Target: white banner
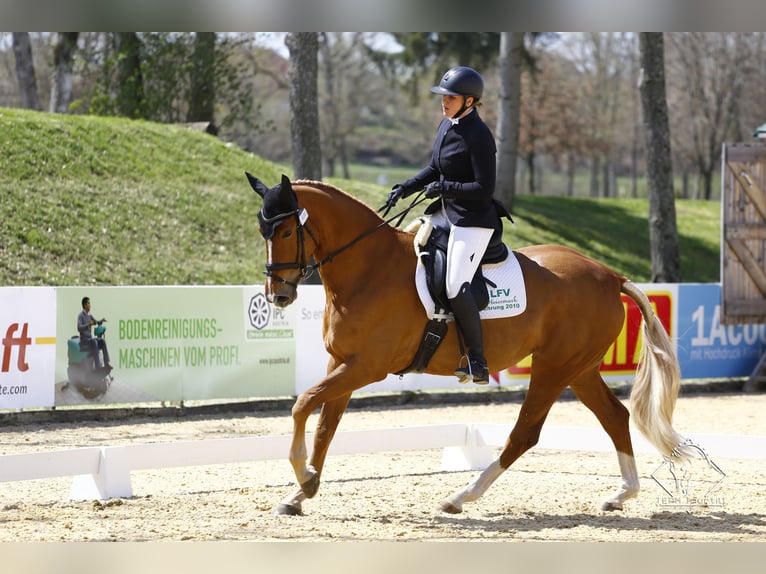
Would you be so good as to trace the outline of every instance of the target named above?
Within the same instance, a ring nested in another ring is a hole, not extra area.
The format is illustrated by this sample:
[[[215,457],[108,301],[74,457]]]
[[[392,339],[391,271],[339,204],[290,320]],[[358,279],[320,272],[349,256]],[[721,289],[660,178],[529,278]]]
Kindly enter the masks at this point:
[[[42,287],[0,287],[0,408],[46,407],[54,405],[54,377],[56,354],[56,293],[54,288]]]

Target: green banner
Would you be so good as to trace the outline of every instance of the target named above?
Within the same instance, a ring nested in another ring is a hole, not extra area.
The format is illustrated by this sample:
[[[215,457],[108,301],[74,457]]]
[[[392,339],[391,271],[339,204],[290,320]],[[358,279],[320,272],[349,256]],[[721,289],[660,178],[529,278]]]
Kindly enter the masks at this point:
[[[63,287],[57,289],[56,404],[76,404],[80,402],[109,403],[243,398],[290,395],[294,393],[295,361],[295,311],[273,308],[266,300],[261,287]],[[78,340],[70,341],[77,333],[77,318],[82,309],[82,298],[90,297],[90,312],[97,321],[105,318],[105,339],[112,368],[109,382],[88,384],[79,361],[87,352],[76,353]]]

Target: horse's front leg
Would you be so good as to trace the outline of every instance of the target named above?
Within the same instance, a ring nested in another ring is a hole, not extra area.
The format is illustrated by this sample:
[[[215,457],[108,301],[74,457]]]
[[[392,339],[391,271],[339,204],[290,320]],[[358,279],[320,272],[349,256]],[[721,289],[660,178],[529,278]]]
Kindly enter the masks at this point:
[[[296,406],[300,409],[304,408],[298,400],[293,410],[295,420],[294,433],[290,456],[290,461],[301,489],[307,498],[312,498],[318,491],[321,473],[330,444],[334,436],[343,413],[351,397],[351,392],[337,399],[325,402],[322,406],[316,431],[310,464],[306,465],[307,458],[305,436],[305,429],[306,419],[301,416],[295,417]],[[309,413],[314,410],[310,408]]]
[[[354,389],[363,386],[369,382],[366,378],[348,368],[348,364],[340,364],[332,370],[325,379],[299,396],[292,410],[294,424],[289,459],[301,490],[294,495],[284,499],[275,512],[279,514],[301,514],[301,504],[304,499],[314,497],[319,488],[321,471],[331,442],[343,413]],[[305,437],[306,423],[309,416],[319,405],[322,405],[310,464],[306,464],[308,457]]]
[[[305,440],[303,445],[298,445],[297,453],[303,455],[295,457],[292,449],[290,459],[301,487],[298,491],[282,500],[275,510],[273,514],[284,515],[302,515],[302,502],[307,498],[313,497],[318,490],[321,472],[332,439],[351,396],[350,393],[339,399],[324,404],[321,411],[314,442],[314,446],[311,457],[311,463],[306,467]],[[295,433],[293,440],[293,448],[296,448],[296,437],[304,437],[306,433]],[[304,476],[304,481],[299,477]]]
[[[306,410],[303,406],[305,402],[305,393],[298,397],[292,409],[293,423],[293,434],[289,454],[289,459],[300,488],[296,493],[282,500],[280,504],[274,509],[274,514],[281,515],[302,515],[302,501],[315,495],[319,485],[319,474],[313,466],[307,465],[307,450],[305,438],[306,421],[311,411],[305,414]]]

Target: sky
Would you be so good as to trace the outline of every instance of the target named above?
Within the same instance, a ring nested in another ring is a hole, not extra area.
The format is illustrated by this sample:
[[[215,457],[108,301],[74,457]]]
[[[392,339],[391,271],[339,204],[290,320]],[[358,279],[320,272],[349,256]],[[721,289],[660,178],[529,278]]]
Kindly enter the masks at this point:
[[[273,50],[285,58],[289,58],[289,51],[284,43],[284,39],[287,32],[256,32],[256,44],[269,48]],[[375,49],[393,52],[401,50],[401,46],[398,45],[391,34],[383,32],[371,32],[368,44]]]

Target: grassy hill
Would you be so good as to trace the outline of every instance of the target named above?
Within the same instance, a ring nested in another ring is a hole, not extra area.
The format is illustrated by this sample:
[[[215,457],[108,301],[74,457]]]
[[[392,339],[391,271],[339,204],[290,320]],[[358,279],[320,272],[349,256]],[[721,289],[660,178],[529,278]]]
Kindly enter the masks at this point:
[[[122,119],[56,115],[0,107],[0,285],[136,285],[249,284],[262,282],[265,247],[258,233],[256,215],[261,203],[244,178],[245,169],[270,184],[276,183],[281,173],[292,174],[292,167],[276,165],[205,134],[179,127]],[[650,280],[646,200],[596,200],[519,196],[514,209],[515,225],[506,227],[506,239],[512,247],[548,242],[568,244],[606,263],[635,280]],[[719,280],[719,203],[679,201],[677,205],[684,282]],[[376,208],[381,204],[388,189],[376,185],[337,179],[328,180]]]

